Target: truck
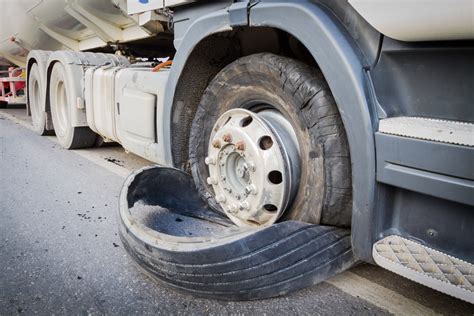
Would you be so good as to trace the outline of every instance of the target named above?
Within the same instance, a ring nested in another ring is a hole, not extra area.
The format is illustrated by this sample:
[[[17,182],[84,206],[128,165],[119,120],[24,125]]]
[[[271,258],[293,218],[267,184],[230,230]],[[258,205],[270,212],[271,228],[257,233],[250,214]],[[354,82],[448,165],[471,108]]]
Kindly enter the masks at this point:
[[[124,246],[143,271],[169,287],[198,296],[228,300],[251,300],[279,296],[322,281],[362,261],[375,264],[409,279],[474,304],[474,40],[473,1],[465,0],[400,1],[396,0],[232,1],[126,0],[33,0],[1,2],[0,55],[4,62],[26,69],[27,111],[38,135],[54,134],[65,149],[89,148],[100,142],[118,142],[126,150],[157,164],[133,172],[124,183],[119,200],[119,231]]]

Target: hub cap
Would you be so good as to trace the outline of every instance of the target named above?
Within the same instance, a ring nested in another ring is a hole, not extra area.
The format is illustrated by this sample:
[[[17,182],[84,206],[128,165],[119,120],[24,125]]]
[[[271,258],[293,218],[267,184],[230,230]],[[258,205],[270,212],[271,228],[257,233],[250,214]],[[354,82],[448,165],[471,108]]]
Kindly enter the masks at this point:
[[[289,122],[278,112],[274,110],[266,110],[256,113],[241,109],[232,109],[223,114],[217,121],[212,131],[209,145],[208,154],[205,161],[209,168],[210,177],[206,180],[214,189],[216,200],[230,219],[239,226],[267,226],[273,224],[283,213],[291,202],[296,192],[300,173],[299,162],[299,150],[296,135]]]

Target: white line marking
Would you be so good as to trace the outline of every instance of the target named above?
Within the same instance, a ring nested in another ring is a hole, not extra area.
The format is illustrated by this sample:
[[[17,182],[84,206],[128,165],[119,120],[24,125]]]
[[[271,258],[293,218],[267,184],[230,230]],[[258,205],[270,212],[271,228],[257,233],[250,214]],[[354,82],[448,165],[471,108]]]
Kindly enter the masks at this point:
[[[78,150],[73,150],[73,152],[88,160],[97,165],[104,168],[113,173],[123,178],[125,178],[130,174],[132,170],[129,170],[124,167],[118,165],[107,161],[99,154],[91,152],[92,151]]]
[[[325,282],[334,286],[346,293],[350,295],[364,300],[395,315],[431,315],[436,314],[433,310],[423,305],[403,296],[392,290],[386,288],[378,284],[359,276],[352,272],[347,271],[329,279]]]
[[[143,166],[153,164],[153,163],[135,156],[138,162],[130,163],[133,165],[129,168],[108,161],[105,159],[109,156],[120,154],[122,156],[133,157],[130,155],[126,155],[121,147],[113,148],[108,148],[97,148],[85,149],[69,150],[72,152],[113,173],[123,178],[126,178],[128,174],[134,170]],[[0,116],[1,116],[28,129],[33,131],[33,128],[27,117],[21,116],[16,113],[12,113],[4,111],[0,111]],[[56,136],[42,136],[46,137],[53,142],[57,144],[58,142]]]

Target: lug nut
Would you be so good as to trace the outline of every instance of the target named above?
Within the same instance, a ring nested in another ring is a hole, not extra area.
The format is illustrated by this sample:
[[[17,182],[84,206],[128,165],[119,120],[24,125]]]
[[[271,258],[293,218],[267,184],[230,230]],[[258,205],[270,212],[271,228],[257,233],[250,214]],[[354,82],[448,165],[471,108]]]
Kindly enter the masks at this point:
[[[225,203],[226,201],[226,197],[222,195],[217,195],[215,198],[216,202],[219,203]]]
[[[232,141],[232,136],[229,134],[224,134],[222,138],[224,142],[227,142],[228,143]]]
[[[251,194],[256,195],[257,193],[257,189],[255,185],[252,184],[247,186],[246,185],[245,190],[246,194]]]
[[[250,207],[249,203],[246,201],[242,202],[239,206],[239,210],[244,211],[248,210]]]
[[[228,211],[229,213],[233,214],[237,213],[237,206],[234,204],[233,204],[229,206]]]
[[[216,185],[218,183],[217,179],[216,179],[212,177],[208,177],[207,179],[207,183],[210,185]]]
[[[206,157],[205,160],[205,164],[208,165],[214,165],[216,162],[214,158],[212,157]]]
[[[246,150],[245,149],[245,144],[244,142],[240,140],[240,141],[237,142],[235,146],[236,149],[242,151]]]
[[[212,146],[215,148],[221,148],[221,144],[219,140],[215,139],[217,140],[215,140],[212,142]]]
[[[254,172],[256,171],[256,166],[254,162],[252,161],[247,161],[247,166],[249,171]]]

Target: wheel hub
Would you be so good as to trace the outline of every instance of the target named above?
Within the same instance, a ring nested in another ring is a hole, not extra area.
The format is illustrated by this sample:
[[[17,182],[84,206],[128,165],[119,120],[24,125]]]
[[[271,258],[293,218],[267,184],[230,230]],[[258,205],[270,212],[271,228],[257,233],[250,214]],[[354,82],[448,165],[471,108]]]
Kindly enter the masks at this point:
[[[290,203],[297,189],[300,170],[299,165],[299,151],[296,136],[291,126],[282,115],[273,110],[269,110],[256,113],[241,109],[232,109],[223,114],[217,121],[212,131],[208,151],[208,156],[205,161],[209,168],[209,177],[206,182],[214,188],[216,200],[230,219],[239,226],[267,226],[273,224],[283,213]]]

